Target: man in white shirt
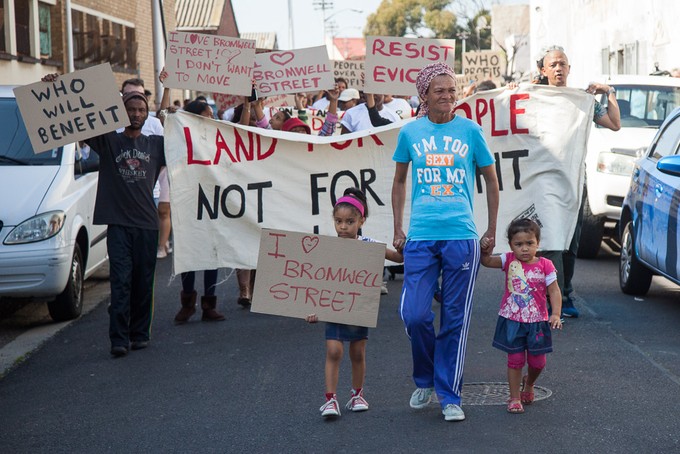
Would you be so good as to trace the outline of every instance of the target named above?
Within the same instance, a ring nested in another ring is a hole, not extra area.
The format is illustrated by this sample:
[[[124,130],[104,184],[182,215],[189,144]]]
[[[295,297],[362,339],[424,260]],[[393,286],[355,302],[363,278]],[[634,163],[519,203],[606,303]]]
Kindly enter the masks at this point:
[[[360,104],[346,111],[341,122],[342,129],[340,134],[343,134],[370,129],[374,127],[371,122],[366,104]],[[384,99],[384,95],[374,95],[375,101],[375,106],[380,116],[392,122],[400,121],[402,119],[395,112],[387,108],[385,108],[383,103]]]
[[[408,101],[400,97],[395,96],[391,95],[385,95],[384,106],[390,109],[399,115],[400,118],[402,119],[411,117],[412,108]]]

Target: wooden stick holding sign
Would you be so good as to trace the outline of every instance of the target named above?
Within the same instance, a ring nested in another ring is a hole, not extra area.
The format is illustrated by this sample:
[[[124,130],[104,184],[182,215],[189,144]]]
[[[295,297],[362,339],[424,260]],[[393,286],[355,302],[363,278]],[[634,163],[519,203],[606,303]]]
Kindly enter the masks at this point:
[[[444,62],[453,68],[455,59],[455,39],[429,39],[386,37],[367,37],[365,68],[366,68],[364,89],[367,93],[401,95],[417,95],[415,83],[419,71],[428,64],[436,62]]]
[[[292,51],[279,51],[257,54],[255,58],[255,68],[253,72],[253,77],[256,81],[258,93],[262,96],[269,96],[277,94],[308,92],[330,89],[334,87],[333,67],[328,57],[326,46],[311,47]]]
[[[361,326],[376,327],[385,254],[385,244],[279,230],[263,229],[261,234],[257,273],[251,311],[305,319],[308,314],[315,313],[319,320]]]
[[[32,145],[35,153],[38,153],[112,131],[130,124],[130,123],[109,62],[61,76],[53,82],[40,82],[15,88],[14,93]]]

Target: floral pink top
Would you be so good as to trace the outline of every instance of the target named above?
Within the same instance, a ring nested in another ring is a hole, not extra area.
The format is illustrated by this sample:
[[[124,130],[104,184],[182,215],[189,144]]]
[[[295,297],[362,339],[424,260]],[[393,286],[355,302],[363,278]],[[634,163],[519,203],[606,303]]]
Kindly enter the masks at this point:
[[[502,268],[506,275],[506,288],[501,303],[499,314],[502,317],[519,322],[530,323],[548,321],[549,317],[547,309],[547,287],[556,280],[556,269],[550,260],[542,257],[533,263],[523,263],[515,257],[513,252],[502,254]]]

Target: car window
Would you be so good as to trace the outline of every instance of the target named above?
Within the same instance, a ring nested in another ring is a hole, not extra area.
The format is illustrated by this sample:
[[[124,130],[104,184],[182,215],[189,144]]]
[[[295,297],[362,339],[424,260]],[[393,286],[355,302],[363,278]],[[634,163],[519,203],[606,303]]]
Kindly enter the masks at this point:
[[[60,165],[61,159],[62,147],[36,154],[33,150],[22,118],[17,104],[15,98],[0,98],[0,165],[12,165],[20,163],[31,165]]]
[[[680,116],[676,116],[673,121],[666,125],[662,131],[659,134],[651,152],[651,158],[657,160],[662,157],[671,155],[678,154],[678,148],[680,145]]]
[[[664,120],[676,107],[680,106],[680,87],[645,85],[628,85],[612,84],[616,89],[616,96],[621,112],[621,124],[623,128],[630,127],[660,127]],[[599,102],[604,102],[604,94]]]

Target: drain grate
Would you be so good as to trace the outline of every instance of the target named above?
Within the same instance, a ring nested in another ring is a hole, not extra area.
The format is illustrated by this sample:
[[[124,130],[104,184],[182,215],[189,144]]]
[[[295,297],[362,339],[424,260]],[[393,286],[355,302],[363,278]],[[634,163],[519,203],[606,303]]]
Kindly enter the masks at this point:
[[[509,397],[509,390],[508,383],[504,382],[485,382],[481,383],[464,383],[462,391],[462,399],[463,405],[506,405]],[[535,400],[541,400],[546,399],[552,395],[552,391],[546,388],[534,385]]]

